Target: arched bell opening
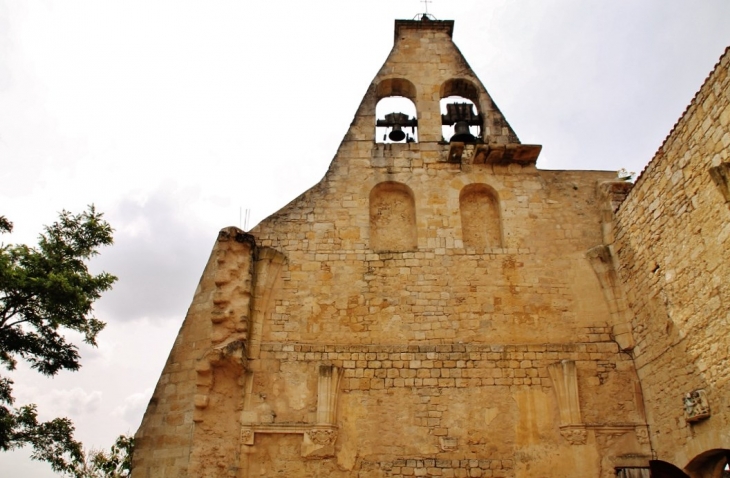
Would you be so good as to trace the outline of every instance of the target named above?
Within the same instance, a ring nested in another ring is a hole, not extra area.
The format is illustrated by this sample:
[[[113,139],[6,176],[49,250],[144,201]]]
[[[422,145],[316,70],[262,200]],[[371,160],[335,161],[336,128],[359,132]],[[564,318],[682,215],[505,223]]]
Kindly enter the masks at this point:
[[[405,143],[418,142],[417,117],[417,112],[415,104],[410,99],[400,96],[389,96],[381,99],[376,106],[376,124],[375,139],[377,143]]]
[[[417,110],[415,104],[417,93],[415,85],[407,79],[401,78],[387,78],[378,83],[375,90],[377,103],[376,108],[376,123],[375,140],[379,143],[397,143],[418,142],[417,122]]]
[[[444,141],[471,143],[482,142],[483,135],[482,131],[483,121],[482,113],[479,106],[479,91],[474,83],[465,79],[457,78],[448,80],[442,84],[440,91],[440,106],[442,122],[442,134]]]
[[[442,121],[442,136],[444,141],[449,142],[456,142],[473,143],[482,142],[482,120],[477,107],[475,103],[467,98],[459,96],[449,96],[440,100],[440,106]]]

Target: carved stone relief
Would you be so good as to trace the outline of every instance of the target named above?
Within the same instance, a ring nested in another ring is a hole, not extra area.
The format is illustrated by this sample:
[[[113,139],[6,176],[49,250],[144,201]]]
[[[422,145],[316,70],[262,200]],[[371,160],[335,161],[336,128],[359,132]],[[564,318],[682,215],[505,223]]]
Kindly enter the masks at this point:
[[[686,394],[683,400],[684,405],[685,419],[688,422],[696,422],[710,417],[710,407],[704,390],[698,389]]]
[[[250,428],[242,428],[241,433],[241,440],[242,444],[249,445],[253,445],[254,443],[254,433],[252,429]]]
[[[650,440],[648,426],[641,425],[636,427],[635,432],[637,440],[641,445],[649,444]]]
[[[305,434],[313,444],[325,446],[326,445],[333,445],[337,438],[338,434],[337,430],[333,429],[309,429]]]
[[[560,430],[561,435],[572,445],[582,445],[586,444],[587,438],[587,431],[584,427],[580,426],[567,426],[565,427],[561,427]]]

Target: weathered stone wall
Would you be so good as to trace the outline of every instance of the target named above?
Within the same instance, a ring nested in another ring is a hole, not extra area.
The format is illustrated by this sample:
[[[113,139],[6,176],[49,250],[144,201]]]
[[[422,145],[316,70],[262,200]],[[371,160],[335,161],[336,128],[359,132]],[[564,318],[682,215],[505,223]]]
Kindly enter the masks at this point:
[[[598,185],[615,179],[615,172],[541,171],[534,166],[540,146],[522,145],[450,39],[452,22],[397,22],[395,47],[370,87],[336,156],[321,182],[249,232],[224,229],[154,396],[138,434],[140,448],[134,459],[140,476],[268,476],[385,478],[406,476],[487,477],[611,477],[619,466],[645,466],[649,455],[642,398],[632,360],[613,340],[614,329],[624,321],[613,286],[590,251],[604,244],[605,213],[611,202]],[[418,143],[375,144],[375,105],[381,97],[401,94],[413,100],[418,110]],[[484,144],[468,145],[441,142],[440,98],[456,93],[473,100],[483,119]],[[169,427],[165,417],[178,412],[186,429]]]
[[[315,377],[316,366],[324,361],[342,369],[338,415],[338,436],[330,476],[531,476],[534,468],[560,470],[561,476],[584,476],[589,469],[597,476],[603,467],[605,476],[612,476],[614,463],[608,459],[602,464],[602,455],[616,459],[622,450],[645,451],[644,429],[640,398],[636,394],[633,364],[629,356],[619,354],[615,342],[566,345],[370,345],[366,346],[270,344],[263,345],[259,366],[276,376],[295,366],[302,377]],[[559,408],[547,367],[563,360],[575,360],[583,420],[587,431],[572,446],[562,434]],[[293,407],[307,412],[306,399],[297,405],[279,395],[273,396],[263,380],[261,391],[270,405],[266,410],[277,409],[276,421],[291,419]],[[259,467],[282,470],[292,466],[289,458],[269,458],[267,463],[256,463],[254,454],[248,467],[252,477]],[[257,433],[252,453],[267,442],[265,436]],[[553,454],[559,451],[560,456],[575,466],[564,469]],[[294,387],[308,391],[311,399],[314,387]],[[288,397],[297,396],[295,390],[289,390]],[[439,474],[426,468],[439,468]]]
[[[481,171],[467,175],[455,167],[440,171],[437,161],[433,173],[429,166],[390,174],[388,178],[413,187],[416,206],[418,248],[407,252],[376,252],[369,247],[368,199],[370,190],[378,184],[377,169],[352,167],[329,174],[327,185],[330,193],[315,198],[313,192],[288,207],[286,212],[259,226],[253,233],[265,245],[283,252],[288,259],[280,289],[275,293],[275,308],[264,330],[269,340],[304,342],[321,340],[323,332],[332,343],[372,342],[375,337],[390,343],[407,343],[414,340],[458,340],[493,343],[540,343],[564,340],[582,332],[587,327],[606,324],[610,319],[598,282],[583,254],[601,240],[594,183],[610,174],[542,172],[518,169],[519,173]],[[463,247],[459,210],[459,194],[464,184],[487,183],[499,191],[506,247],[471,249]],[[531,193],[523,195],[512,192],[525,188]]]
[[[659,458],[683,467],[699,453],[713,449],[730,448],[730,368],[728,362],[730,346],[730,216],[727,175],[730,145],[730,55],[726,52],[617,212],[615,251],[620,265],[619,274],[626,287],[628,299],[634,315],[632,326],[635,343],[634,354],[645,397],[652,442]],[[711,418],[690,424],[686,422],[682,401],[686,393],[704,388],[709,399]]]
[[[251,289],[252,243],[246,236],[230,229],[221,231],[187,314],[135,438],[135,478],[151,478],[193,476],[226,476],[225,470],[238,464],[240,425],[223,414],[214,415],[203,423],[202,416],[206,408],[227,409],[232,416],[240,412],[243,389],[238,380],[245,368],[245,360],[242,354],[243,342],[248,339],[248,323],[249,299],[247,291]],[[201,455],[216,464],[203,472],[200,467]]]

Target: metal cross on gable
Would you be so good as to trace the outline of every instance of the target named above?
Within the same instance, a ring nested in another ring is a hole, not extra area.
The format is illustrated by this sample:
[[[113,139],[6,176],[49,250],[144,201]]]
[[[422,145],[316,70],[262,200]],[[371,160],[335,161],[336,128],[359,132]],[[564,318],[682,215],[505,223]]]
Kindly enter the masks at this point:
[[[420,0],[421,3],[424,3],[425,9],[425,13],[428,14],[428,4],[433,2],[430,0]]]

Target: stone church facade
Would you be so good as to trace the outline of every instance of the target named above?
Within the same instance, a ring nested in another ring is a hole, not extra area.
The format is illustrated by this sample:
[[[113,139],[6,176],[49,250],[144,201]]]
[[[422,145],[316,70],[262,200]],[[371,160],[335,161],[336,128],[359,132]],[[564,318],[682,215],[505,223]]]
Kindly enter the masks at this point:
[[[730,122],[730,59],[727,51],[635,186],[618,178],[615,172],[538,170],[539,145],[523,145],[451,39],[453,21],[396,21],[394,47],[368,90],[329,169],[319,183],[247,233],[234,227],[222,229],[137,434],[133,476],[137,478],[188,477],[482,477],[629,478],[655,476],[722,477],[730,445],[729,352]],[[376,103],[394,95],[412,100],[418,114],[376,120]],[[412,133],[405,142],[376,142],[376,125]],[[440,100],[455,96],[470,100],[474,107],[452,106],[442,115]],[[456,123],[465,136],[445,142],[442,125]]]

